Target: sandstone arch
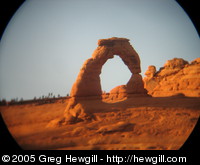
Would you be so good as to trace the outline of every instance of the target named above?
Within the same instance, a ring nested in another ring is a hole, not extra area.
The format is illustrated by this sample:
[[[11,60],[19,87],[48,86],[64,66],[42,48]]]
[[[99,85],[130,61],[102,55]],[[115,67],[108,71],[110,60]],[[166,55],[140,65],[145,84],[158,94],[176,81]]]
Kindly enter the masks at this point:
[[[94,113],[94,107],[100,106],[100,109],[95,111],[101,111],[103,106],[106,110],[108,108],[106,103],[102,101],[102,94],[100,78],[101,71],[102,67],[108,59],[112,58],[116,55],[120,56],[123,61],[128,67],[132,75],[130,79],[126,85],[123,85],[123,90],[118,90],[118,86],[117,89],[117,94],[121,94],[126,97],[132,94],[142,94],[143,96],[147,94],[147,92],[144,88],[143,82],[142,78],[140,74],[141,71],[140,66],[140,58],[136,52],[130,44],[128,39],[124,38],[118,38],[114,37],[112,38],[99,40],[97,49],[93,52],[92,57],[85,61],[81,69],[75,82],[72,87],[70,94],[71,97],[65,110],[64,114],[64,118],[59,122],[64,123],[70,123],[70,124],[82,121],[95,119]],[[115,95],[115,92],[111,93]]]
[[[140,65],[140,59],[137,53],[130,44],[128,39],[124,38],[120,38],[114,37],[113,38],[105,39],[100,39],[98,42],[98,46],[94,52],[93,51],[92,57],[86,60],[83,65],[74,84],[73,85],[70,94],[71,97],[80,97],[97,96],[101,96],[102,94],[101,84],[100,77],[102,67],[106,62],[109,59],[114,57],[114,55],[118,55],[123,61],[126,66],[127,64],[127,66],[132,74],[131,78],[130,79],[126,85],[126,89],[128,94],[143,94],[147,92],[144,88],[142,78],[140,74],[141,70]]]

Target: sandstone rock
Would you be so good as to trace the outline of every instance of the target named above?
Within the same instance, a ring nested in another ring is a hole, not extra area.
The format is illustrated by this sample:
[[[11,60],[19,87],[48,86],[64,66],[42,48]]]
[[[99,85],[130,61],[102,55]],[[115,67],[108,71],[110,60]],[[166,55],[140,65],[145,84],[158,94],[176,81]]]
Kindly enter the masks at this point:
[[[62,118],[58,118],[50,121],[46,127],[47,128],[54,128],[59,127],[65,124],[65,119],[63,116]]]
[[[126,89],[126,85],[122,85],[118,86],[114,88],[110,91],[110,94],[116,94],[123,93],[127,93]]]
[[[200,58],[197,58],[190,63],[192,64],[199,64],[200,62]]]
[[[175,58],[167,61],[162,69],[159,71],[150,79],[147,77],[144,78],[145,87],[148,91],[148,93],[154,96],[171,96],[179,94],[182,94],[186,96],[195,97],[199,97],[200,95],[200,62],[199,58],[196,59],[189,64],[188,62],[182,59]]]
[[[66,122],[73,123],[78,122],[82,120],[90,120],[94,117],[92,114],[90,107],[80,100],[81,98],[88,99],[92,97],[96,97],[96,98],[101,100],[101,95],[103,99],[108,96],[101,92],[103,91],[101,88],[100,77],[102,67],[106,62],[109,59],[114,57],[114,55],[118,55],[123,61],[125,65],[127,65],[132,75],[128,83],[125,85],[118,87],[111,91],[110,97],[120,99],[125,97],[129,94],[147,94],[147,92],[144,88],[144,86],[140,72],[141,72],[140,65],[140,59],[137,53],[130,44],[128,39],[122,38],[113,37],[108,39],[102,39],[98,41],[98,46],[94,52],[93,51],[92,57],[86,60],[83,65],[74,84],[73,85],[70,93],[71,99],[68,104],[65,111]]]
[[[133,126],[135,126],[133,124],[126,122],[123,121],[113,124],[100,127],[96,132],[98,133],[107,134],[105,133],[118,132],[124,132],[128,130],[128,131],[132,130],[131,131],[133,130]]]
[[[118,86],[114,88],[110,91],[109,97],[111,100],[115,100],[118,99],[119,100],[124,98],[127,97],[127,92],[126,87],[127,89],[126,85],[121,85],[119,86]]]
[[[126,85],[127,87],[126,89],[128,94],[146,94],[147,92],[144,88],[143,79],[142,81],[142,76],[139,74],[132,74],[131,78],[130,79]]]
[[[156,71],[156,67],[154,65],[150,65],[149,67],[148,65],[148,69],[145,73],[146,77],[149,79],[150,79],[155,75]]]
[[[154,77],[156,72],[156,67],[154,65],[150,65],[145,73],[146,77],[145,76],[143,80],[144,82],[144,88],[148,90],[148,91],[154,89],[157,84],[157,83]]]
[[[107,39],[102,39],[98,41],[98,45],[97,49],[93,52],[92,57],[85,61],[74,84],[73,85],[70,95],[73,97],[97,96],[101,96],[102,92],[100,81],[100,76],[102,67],[108,59],[113,58],[115,54],[116,55],[120,56],[123,61],[128,67],[131,72],[131,73],[135,75],[140,73],[141,72],[140,65],[140,60],[138,55],[131,45],[130,44],[128,39],[122,38],[118,38],[115,37]],[[140,86],[144,85],[143,84],[141,80],[142,85]]]
[[[158,72],[159,72],[159,76],[162,77],[164,77],[176,74],[177,73],[186,66],[188,65],[188,62],[181,58],[175,58],[171,60],[169,60],[163,65],[165,66],[161,68]]]
[[[159,82],[157,78],[152,77],[151,79],[147,78],[144,78],[143,80],[144,82],[144,86],[145,88],[148,92],[148,94],[152,95],[152,91],[159,85]]]
[[[185,65],[188,64],[188,61],[183,60],[185,59],[179,58],[173,58],[172,60],[168,60],[164,65],[165,70],[166,69],[170,68],[171,69],[179,68],[180,69],[184,68]]]
[[[80,102],[82,101],[75,100],[77,99],[73,97],[73,98],[70,99],[68,104],[65,110],[64,117],[65,115],[66,123],[71,124],[72,124],[82,121],[88,120],[92,120],[94,117],[90,108],[86,107],[83,103]]]
[[[115,41],[124,42],[128,42],[129,40],[130,39],[123,38],[111,37],[113,38],[106,39],[102,39],[98,40],[98,45],[101,46],[105,45],[109,46],[113,46]]]

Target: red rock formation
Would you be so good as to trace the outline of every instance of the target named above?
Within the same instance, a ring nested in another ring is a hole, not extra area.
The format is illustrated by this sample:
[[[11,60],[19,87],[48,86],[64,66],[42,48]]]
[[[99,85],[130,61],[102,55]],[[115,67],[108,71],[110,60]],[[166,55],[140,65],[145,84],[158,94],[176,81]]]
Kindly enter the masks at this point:
[[[154,77],[156,72],[156,67],[154,65],[150,65],[145,73],[146,77],[145,76],[143,80],[144,82],[144,88],[148,90],[146,91],[151,91],[157,84]]]
[[[148,69],[145,73],[146,77],[144,78],[149,79],[151,79],[153,76],[154,78],[154,76],[156,72],[156,67],[154,65],[150,65],[148,68]]]
[[[165,63],[164,67],[159,70],[153,77],[148,77],[148,74],[144,79],[145,88],[147,89],[149,94],[153,96],[171,96],[179,94],[182,94],[186,96],[195,97],[200,97],[200,58],[198,58],[191,62],[190,64],[186,61],[180,58],[175,58],[171,60],[169,60]]]
[[[127,89],[126,85],[122,85],[118,86],[114,88],[110,91],[109,98],[109,99],[114,100],[119,100],[124,98],[127,97]]]
[[[85,61],[74,84],[73,85],[70,95],[73,97],[79,97],[96,96],[100,96],[102,95],[102,91],[100,81],[100,76],[102,67],[106,62],[108,59],[113,58],[115,54],[116,55],[120,56],[123,61],[128,67],[130,71],[134,76],[132,76],[131,83],[137,83],[137,90],[136,92],[145,93],[141,76],[138,76],[141,71],[140,66],[140,60],[138,55],[131,45],[130,44],[128,39],[122,38],[118,38],[114,37],[112,38],[106,39],[102,39],[98,41],[98,45],[97,49],[93,52],[92,57]],[[128,88],[130,94],[135,93],[135,88],[134,84],[132,87],[129,82]]]
[[[71,99],[65,111],[65,122],[73,123],[81,120],[92,119],[91,110],[90,106],[84,103],[84,99],[91,99],[91,96],[95,97],[100,100],[98,103],[101,104],[102,89],[101,90],[100,76],[102,67],[108,59],[112,58],[116,55],[120,56],[124,63],[129,69],[132,74],[130,79],[127,84],[122,87],[118,88],[118,86],[115,90],[111,91],[111,95],[113,94],[117,98],[122,98],[128,95],[137,94],[146,94],[148,92],[144,89],[144,85],[140,73],[141,72],[140,65],[140,58],[136,52],[130,44],[128,39],[124,38],[118,38],[114,37],[107,39],[102,39],[98,41],[98,46],[94,52],[93,51],[92,57],[86,60],[83,65],[74,84],[73,85],[70,93]]]

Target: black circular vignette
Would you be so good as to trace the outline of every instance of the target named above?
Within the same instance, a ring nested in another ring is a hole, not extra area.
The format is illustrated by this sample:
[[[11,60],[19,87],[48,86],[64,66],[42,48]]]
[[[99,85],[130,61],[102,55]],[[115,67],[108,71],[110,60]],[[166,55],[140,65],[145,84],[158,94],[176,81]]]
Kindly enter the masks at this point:
[[[26,0],[19,0],[15,1],[11,0],[3,0],[5,1],[1,1],[0,10],[0,18],[1,22],[0,27],[0,38],[1,38],[6,27],[10,20],[17,10],[24,2]],[[185,11],[188,15],[192,21],[199,35],[200,22],[199,18],[200,14],[199,15],[200,11],[197,9],[199,2],[195,0],[176,0],[179,4]],[[1,150],[19,150],[21,149],[9,132],[4,122],[1,113],[0,116],[0,128],[1,132],[0,137],[0,145]],[[182,151],[186,151],[190,152],[192,151],[196,152],[200,147],[200,141],[199,143],[200,135],[200,121],[199,119],[193,131],[185,143],[181,148],[180,150]],[[6,146],[6,148],[5,148],[1,146]]]

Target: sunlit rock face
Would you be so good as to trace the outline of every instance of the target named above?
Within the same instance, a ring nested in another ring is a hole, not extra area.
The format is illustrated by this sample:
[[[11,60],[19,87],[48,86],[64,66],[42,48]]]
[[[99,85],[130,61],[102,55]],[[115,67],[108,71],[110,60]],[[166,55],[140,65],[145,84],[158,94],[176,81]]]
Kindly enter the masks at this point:
[[[145,93],[145,92],[142,79],[139,73],[141,72],[140,65],[140,59],[137,53],[130,44],[128,39],[124,38],[120,38],[112,37],[114,38],[104,39],[100,39],[98,42],[98,46],[94,52],[93,53],[91,58],[87,59],[84,63],[72,88],[71,91],[70,95],[73,97],[78,97],[97,96],[101,96],[102,92],[100,80],[100,76],[102,67],[106,62],[107,60],[113,58],[115,54],[116,55],[120,56],[124,63],[129,69],[132,74],[132,76],[127,85],[128,85],[127,92],[131,94],[138,93]],[[137,86],[137,89],[134,88]]]
[[[120,100],[126,97],[127,97],[127,89],[126,85],[120,85],[112,89],[109,93],[109,99],[114,100]]]
[[[98,100],[96,106],[104,105],[103,104],[102,100],[105,96],[112,100],[118,100],[134,95],[143,95],[147,96],[147,92],[144,86],[142,78],[140,74],[141,70],[140,65],[140,59],[137,53],[134,49],[130,44],[128,39],[124,38],[118,38],[115,37],[107,39],[100,39],[98,42],[98,46],[94,52],[93,51],[92,57],[86,60],[81,68],[76,80],[72,87],[70,94],[71,98],[67,106],[64,114],[65,118],[64,123],[75,123],[80,121],[91,120],[94,118],[93,113],[93,109],[91,105],[85,102],[85,100],[95,99]],[[102,93],[100,77],[102,67],[108,59],[114,58],[114,55],[118,55],[129,69],[132,74],[129,81],[125,85],[121,85],[113,89],[108,96]]]
[[[154,96],[171,96],[179,94],[192,97],[199,97],[200,95],[200,58],[195,59],[195,60],[190,63],[180,58],[175,58],[167,61],[161,69],[157,72],[153,74],[152,75],[149,67],[147,71],[146,72],[146,76],[144,79],[145,88],[148,90],[148,93]]]

